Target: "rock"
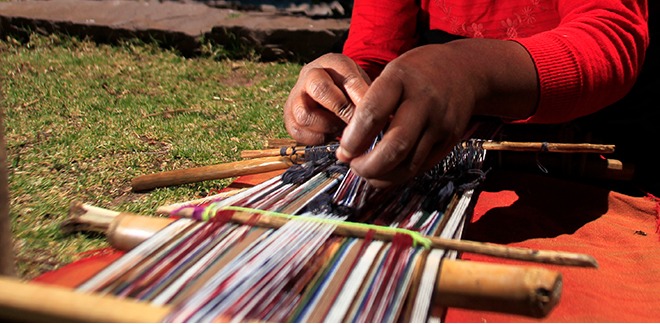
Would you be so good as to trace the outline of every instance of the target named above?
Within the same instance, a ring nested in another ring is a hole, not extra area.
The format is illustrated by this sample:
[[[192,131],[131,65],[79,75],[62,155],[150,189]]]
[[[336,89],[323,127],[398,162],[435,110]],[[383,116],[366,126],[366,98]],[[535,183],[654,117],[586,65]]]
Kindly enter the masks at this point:
[[[304,16],[285,15],[277,11],[242,11],[212,7],[196,2],[109,0],[61,0],[49,1],[27,0],[12,2],[0,2],[0,33],[3,37],[10,35],[15,37],[25,36],[34,31],[42,33],[63,33],[83,38],[88,37],[99,42],[114,42],[124,39],[137,38],[146,41],[158,41],[162,46],[178,49],[183,55],[194,56],[200,52],[202,41],[212,41],[226,48],[256,53],[263,61],[282,60],[293,60],[306,63],[325,53],[338,50],[349,27],[349,19],[314,19]]]

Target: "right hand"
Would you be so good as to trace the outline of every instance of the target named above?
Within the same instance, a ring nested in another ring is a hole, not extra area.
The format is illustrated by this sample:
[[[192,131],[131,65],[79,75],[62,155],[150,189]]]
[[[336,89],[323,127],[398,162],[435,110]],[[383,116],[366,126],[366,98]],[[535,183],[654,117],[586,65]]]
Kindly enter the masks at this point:
[[[311,62],[302,68],[297,82],[291,91],[284,107],[284,119],[286,128],[289,133],[297,142],[307,145],[316,145],[325,143],[338,137],[352,117],[356,105],[367,91],[371,81],[365,72],[353,60],[341,54],[326,54]]]

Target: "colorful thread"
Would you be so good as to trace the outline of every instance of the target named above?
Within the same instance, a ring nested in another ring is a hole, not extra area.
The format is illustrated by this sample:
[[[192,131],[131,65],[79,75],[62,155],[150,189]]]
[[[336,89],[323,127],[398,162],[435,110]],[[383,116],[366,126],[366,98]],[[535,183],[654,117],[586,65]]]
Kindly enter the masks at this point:
[[[390,232],[396,234],[401,234],[409,236],[412,238],[414,246],[420,246],[430,250],[433,241],[419,233],[408,229],[398,228],[353,222],[318,218],[301,215],[294,215],[257,209],[235,206],[225,206],[215,210],[217,211],[228,210],[266,215],[267,216],[301,220],[326,224],[336,225],[345,224],[366,230],[372,230],[384,232]],[[205,218],[201,219],[207,221],[212,218],[210,208],[209,208],[202,213]]]

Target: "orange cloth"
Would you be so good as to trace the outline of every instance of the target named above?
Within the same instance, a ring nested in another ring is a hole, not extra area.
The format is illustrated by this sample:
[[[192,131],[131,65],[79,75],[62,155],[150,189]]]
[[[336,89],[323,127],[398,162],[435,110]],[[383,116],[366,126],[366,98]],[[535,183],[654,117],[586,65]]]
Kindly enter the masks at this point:
[[[592,269],[541,265],[562,273],[564,285],[560,302],[543,322],[660,322],[660,243],[657,231],[659,202],[652,197],[632,197],[593,186],[541,176],[495,172],[489,175],[477,200],[472,221],[467,227],[464,237],[471,240],[486,241],[530,248],[585,253],[594,256],[599,264],[599,269]],[[537,320],[524,317],[485,312],[450,309],[446,317],[446,322],[528,322]],[[465,253],[462,259],[526,265],[534,264],[503,260]]]
[[[633,197],[592,186],[548,177],[496,171],[489,173],[476,202],[473,219],[466,229],[465,238],[531,248],[584,253],[594,256],[601,267],[594,269],[539,265],[464,253],[463,259],[546,267],[561,272],[565,281],[559,305],[541,322],[660,322],[660,240],[656,232],[659,203],[651,197]],[[105,250],[100,253],[38,277],[35,281],[72,287],[82,282],[122,254]],[[486,312],[449,309],[446,316],[446,322],[535,322],[540,320],[525,317]],[[275,175],[242,177],[236,181],[237,187],[258,183]]]
[[[76,287],[92,277],[92,276],[117,259],[123,255],[123,251],[118,251],[110,248],[91,251],[94,253],[85,254],[81,255],[81,259],[65,266],[54,271],[47,272],[36,278],[32,281],[46,284],[50,284],[72,288]]]

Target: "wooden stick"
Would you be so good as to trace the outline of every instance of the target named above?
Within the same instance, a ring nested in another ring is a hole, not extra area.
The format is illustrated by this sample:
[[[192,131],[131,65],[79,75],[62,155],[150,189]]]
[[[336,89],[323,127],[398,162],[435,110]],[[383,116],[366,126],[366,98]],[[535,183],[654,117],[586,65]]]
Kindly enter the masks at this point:
[[[279,148],[283,146],[302,146],[293,139],[287,138],[272,138],[267,140],[266,147],[269,148]]]
[[[531,152],[575,153],[595,153],[604,154],[613,153],[615,149],[615,145],[610,145],[583,143],[554,143],[532,142],[518,142],[502,141],[498,142],[486,141],[482,143],[483,149],[494,151],[508,151]],[[272,156],[280,156],[282,148],[272,148],[260,150],[243,150],[240,154],[241,158],[256,158]],[[285,150],[285,155],[289,155],[297,153],[304,155],[305,146],[282,146]]]
[[[69,234],[79,232],[95,232],[105,234],[109,227],[121,213],[114,211],[89,205],[83,204],[79,202],[72,202],[69,211],[69,218],[65,220],[59,225],[60,231],[64,234]]]
[[[502,258],[541,263],[569,266],[589,267],[596,268],[598,267],[597,261],[591,256],[583,254],[557,251],[538,250],[516,247],[511,247],[489,243],[425,236],[423,237],[431,241],[431,248],[454,250],[460,252],[466,252],[485,255]],[[372,230],[374,239],[389,241],[393,238],[395,233],[392,229],[382,228],[375,230],[368,229],[352,223],[339,223],[335,229],[334,233],[343,236],[365,238]],[[263,227],[278,228],[287,223],[289,219],[281,217],[270,216],[267,214],[262,214],[255,220],[252,213],[242,212],[235,212],[230,219],[234,222]]]
[[[556,304],[560,297],[562,277],[558,272],[536,267],[526,267],[444,259],[434,289],[434,305],[440,307],[456,307],[479,310],[489,310],[539,318],[546,316]],[[86,219],[94,219],[93,214],[116,215],[105,232],[112,246],[121,250],[130,250],[175,219],[144,216],[129,213],[117,212],[83,204],[73,207],[77,211],[86,210]]]
[[[457,307],[475,310],[489,310],[537,318],[543,318],[555,307],[559,300],[562,288],[562,276],[557,272],[541,268],[494,264],[471,261],[443,260],[436,282],[433,303],[434,307]],[[9,292],[0,294],[0,318],[7,320],[33,322],[62,322],[111,323],[162,322],[172,309],[172,305],[153,306],[141,301],[130,299],[123,299],[109,295],[103,295],[77,292],[68,288],[35,283],[27,283],[7,277],[0,277],[0,291]]]
[[[284,169],[292,165],[296,160],[304,157],[304,147],[296,146],[286,148],[286,156],[281,156],[281,149],[251,150],[246,150],[241,153],[242,157],[252,158],[251,160],[234,162],[209,166],[169,171],[136,177],[132,181],[132,191],[140,192],[162,187],[212,180],[222,179],[245,175]],[[484,142],[483,146],[486,150],[554,152],[567,153],[611,153],[615,150],[613,145],[583,144],[524,142]]]
[[[274,149],[251,150],[245,150],[241,151],[240,156],[242,158],[246,158],[250,159],[257,158],[272,156],[281,156],[282,148],[272,148]],[[287,156],[293,154],[299,153],[304,155],[305,146],[284,146],[285,154]]]
[[[285,169],[296,163],[295,157],[287,157],[273,156],[243,161],[239,161],[221,164],[185,169],[168,171],[135,177],[132,181],[131,185],[134,192],[140,192],[162,187],[179,185],[204,181],[230,178],[244,175],[262,173],[272,171]]]
[[[537,250],[518,247],[511,247],[495,244],[463,240],[447,239],[437,237],[423,236],[430,241],[433,248],[455,250],[461,252],[466,252],[487,255],[502,258],[541,263],[571,266],[590,267],[597,268],[598,264],[594,258],[589,255],[557,251]],[[289,219],[282,217],[269,216],[268,214],[263,214],[255,220],[252,213],[242,212],[234,212],[231,220],[238,223],[271,228],[278,228],[287,223]],[[335,234],[343,236],[364,238],[370,230],[353,223],[339,223],[335,230]],[[396,232],[385,228],[380,228],[373,233],[375,239],[390,241]],[[182,208],[177,215],[190,218],[193,208]],[[82,208],[87,208],[89,213],[94,213],[100,207],[94,207],[84,204]]]
[[[76,292],[70,289],[49,285],[32,283],[28,284],[16,279],[5,277],[0,277],[0,306],[0,318],[7,320],[31,322],[48,322],[121,323],[147,322],[153,323],[162,321],[171,309],[167,307],[155,307],[139,301],[122,299],[108,295],[86,294]]]
[[[482,143],[484,150],[501,151],[516,151],[539,152],[573,153],[597,153],[604,154],[613,153],[615,149],[615,145],[607,145],[584,143],[557,143],[535,142],[515,142],[503,141],[497,142],[487,141]]]
[[[459,308],[491,311],[503,313],[523,315],[538,318],[542,318],[546,316],[560,299],[562,281],[562,277],[553,277],[552,271],[530,271],[534,269],[543,269],[541,268],[517,267],[509,265],[492,264],[488,267],[475,266],[472,261],[443,260],[443,264],[437,280],[432,302],[433,305],[448,305]],[[480,296],[477,298],[464,298],[468,296]],[[536,292],[529,289],[533,287],[537,287]],[[518,280],[512,280],[515,276]],[[477,280],[476,284],[473,280]]]

